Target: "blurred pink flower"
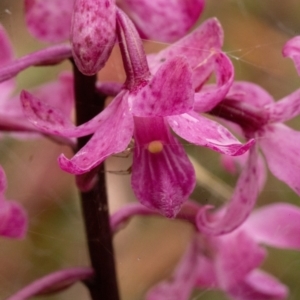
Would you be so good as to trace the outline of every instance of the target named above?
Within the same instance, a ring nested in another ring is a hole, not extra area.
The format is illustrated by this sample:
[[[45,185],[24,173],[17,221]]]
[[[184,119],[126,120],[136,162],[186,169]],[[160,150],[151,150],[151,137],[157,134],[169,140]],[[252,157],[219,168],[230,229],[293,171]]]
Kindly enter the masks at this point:
[[[281,203],[266,206],[254,211],[244,224],[232,233],[215,237],[199,232],[189,246],[170,279],[159,284],[150,290],[147,295],[146,300],[166,300],[170,299],[187,300],[194,288],[207,289],[218,289],[224,291],[230,300],[278,300],[286,299],[288,294],[288,288],[269,274],[257,268],[261,265],[267,254],[265,249],[260,246],[261,244],[284,249],[293,249],[300,250],[300,240],[299,236],[300,226],[300,208],[289,204]]]
[[[21,205],[14,201],[8,200],[5,199],[4,193],[7,188],[7,182],[6,177],[4,171],[0,165],[0,235],[4,237],[21,239],[24,238],[27,230],[27,215],[25,211]]]
[[[172,42],[184,36],[197,20],[204,7],[205,0],[154,0],[150,1],[146,0],[120,0],[116,1],[110,0],[96,1],[101,8],[103,3],[107,7],[118,5],[130,16],[141,33],[143,38],[154,39],[164,42]],[[63,0],[65,1],[55,0],[48,1],[40,0],[25,0],[25,6],[26,20],[28,28],[33,35],[39,39],[48,42],[60,42],[69,38],[74,4],[78,6],[89,4],[94,4],[87,1],[77,0]],[[99,18],[102,23],[115,15],[110,9],[106,10],[107,19]],[[85,10],[81,15],[84,19],[89,15],[93,18],[93,12]],[[108,10],[113,15],[109,16]]]

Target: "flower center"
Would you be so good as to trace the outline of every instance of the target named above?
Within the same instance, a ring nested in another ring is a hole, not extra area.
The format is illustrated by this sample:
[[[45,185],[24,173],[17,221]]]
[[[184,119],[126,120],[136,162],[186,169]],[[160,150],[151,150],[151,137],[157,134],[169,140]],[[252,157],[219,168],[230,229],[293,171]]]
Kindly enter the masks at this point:
[[[149,143],[147,148],[150,153],[160,153],[163,149],[164,146],[163,145],[161,141],[153,141]]]

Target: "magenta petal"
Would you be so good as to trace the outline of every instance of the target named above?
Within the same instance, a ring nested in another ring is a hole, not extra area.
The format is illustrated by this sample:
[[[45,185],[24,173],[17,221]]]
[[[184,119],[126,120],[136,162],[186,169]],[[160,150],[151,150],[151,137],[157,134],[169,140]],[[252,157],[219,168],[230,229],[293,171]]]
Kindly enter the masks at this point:
[[[0,54],[1,52],[0,59],[0,67],[1,67],[7,64],[12,61],[14,57],[13,48],[11,44],[8,36],[5,30],[0,23]],[[7,81],[1,83],[0,86],[1,100],[6,100],[8,97],[12,92],[15,86],[15,79]]]
[[[225,290],[230,290],[230,288],[240,284],[248,274],[250,272],[262,264],[267,252],[261,247],[243,231],[239,231],[234,233],[220,237],[218,245],[218,254],[215,261],[216,271],[219,281],[220,286]]]
[[[238,180],[236,187],[230,201],[221,211],[211,215],[207,211],[212,207],[207,206],[202,209],[200,209],[197,218],[197,226],[200,231],[210,235],[219,235],[231,232],[243,223],[250,214],[255,204],[259,190],[260,175],[258,165],[258,155],[256,149],[251,149],[248,161]]]
[[[186,59],[183,57],[175,57],[164,63],[151,80],[145,87],[137,91],[132,102],[132,111],[133,115],[143,117],[154,117],[176,115],[184,113],[192,109],[194,100],[193,98],[194,94],[192,79],[192,74]]]
[[[195,238],[192,243],[188,247],[188,248],[177,266],[175,271],[170,280],[163,281],[149,291],[146,296],[146,300],[185,300],[189,299],[189,297],[195,285],[195,282],[197,279],[198,268],[202,268],[201,267],[199,259],[199,255],[200,249]]]
[[[295,65],[297,71],[300,76],[300,36],[296,36],[288,41],[285,45],[283,49],[283,56],[288,57],[292,59]]]
[[[60,270],[47,275],[36,280],[13,295],[6,299],[9,300],[23,300],[30,299],[35,296],[41,295],[45,295],[57,292],[65,289],[77,282],[87,280],[93,276],[95,272],[91,268],[85,267],[78,267],[76,268],[72,268]]]
[[[122,0],[121,5],[128,13],[137,27],[141,32],[143,37],[164,42],[173,42],[187,33],[187,32],[197,20],[204,7],[204,0],[184,0],[186,1],[178,0],[154,0],[150,1],[146,0]]]
[[[256,241],[262,243],[279,248],[300,249],[300,209],[297,207],[290,204],[280,203],[268,205],[259,209],[253,213],[251,215],[243,227]]]
[[[51,105],[44,103],[26,91],[21,92],[21,100],[24,113],[28,120],[32,123],[41,131],[45,133],[66,137],[78,137],[90,134],[96,131],[101,125],[101,124],[106,122],[114,115],[118,114],[117,111],[125,111],[128,109],[127,104],[127,95],[125,91],[121,93],[99,114],[91,120],[77,127],[70,121],[70,117],[64,112],[57,109]]]
[[[229,58],[223,53],[217,53],[214,58],[214,65],[216,76],[216,80],[217,82],[215,88],[212,88],[208,91],[200,91],[199,93],[195,93],[195,103],[194,110],[198,112],[206,112],[210,110],[217,105],[220,101],[224,99],[224,98],[231,86],[233,82],[234,76],[234,71],[233,66]]]
[[[117,96],[117,94],[121,92],[123,86],[121,83],[115,82],[103,82],[97,81],[96,84],[96,88],[99,93],[102,93],[108,96],[113,96],[113,97]]]
[[[12,61],[11,63],[7,64],[0,69],[0,83],[15,76],[22,71],[32,66],[49,65],[57,64],[62,61],[71,57],[72,55],[71,46],[67,44],[63,44],[61,45],[57,45],[53,46],[31,53],[20,58]]]
[[[265,126],[264,132],[259,139],[259,144],[262,149],[270,170],[276,177],[290,186],[294,191],[300,195],[300,179],[299,175],[300,165],[299,157],[300,153],[300,132],[294,130],[282,124],[274,124],[272,125]]]
[[[25,0],[25,6],[26,20],[28,28],[32,35],[39,39],[43,41],[52,43],[59,42],[63,41],[69,38],[70,34],[71,18],[74,4],[74,0],[63,0],[65,1],[57,0],[46,1],[44,0]]]
[[[140,202],[151,209],[157,210],[162,214],[170,218],[174,218],[179,211],[183,202],[187,199],[192,192],[195,186],[195,172],[183,148],[175,138],[170,134],[168,126],[164,122],[163,118],[135,118],[135,145],[132,170],[132,176],[131,183],[135,194]],[[150,143],[156,143],[156,147],[152,148]]]
[[[125,206],[121,208],[115,213],[110,217],[110,223],[113,234],[114,233],[122,227],[122,225],[128,221],[128,219],[129,219],[135,216],[140,216],[157,215],[158,213],[152,210],[151,210],[144,206],[139,203],[133,203]]]
[[[1,52],[0,61],[0,66],[2,66],[9,62],[13,60],[14,56],[13,48],[11,44],[10,40],[3,26],[0,23],[0,54]]]
[[[288,288],[272,276],[260,270],[254,270],[245,278],[244,282],[240,282],[239,284],[232,287],[227,292],[232,300],[282,300],[287,299],[288,295]]]
[[[108,0],[104,1],[100,0],[75,0],[74,11],[72,19],[72,25],[71,40],[73,48],[73,55],[76,65],[83,74],[88,75],[96,74],[105,64],[111,52],[115,42],[116,36],[116,9],[114,0]]]
[[[7,182],[6,175],[2,167],[0,165],[0,194],[3,194],[7,188]]]
[[[0,235],[5,237],[21,239],[24,238],[27,230],[27,215],[25,211],[22,206],[17,203],[13,201],[4,201],[6,202],[1,202],[0,207]]]
[[[63,154],[59,156],[58,160],[61,168],[67,172],[79,175],[90,171],[101,163],[109,156],[124,151],[132,139],[133,131],[133,123],[132,116],[127,107],[127,101],[123,101],[114,112],[115,113],[111,115],[102,122],[98,124],[97,130],[87,144],[82,148],[69,160]]]
[[[269,115],[269,121],[270,123],[279,122],[284,122],[289,120],[299,115],[300,113],[300,89],[299,89],[294,92],[280,100],[271,104],[265,107],[268,109]]]
[[[176,56],[184,56],[187,58],[190,65],[192,69],[196,69],[200,64],[205,63],[205,60],[213,53],[221,48],[223,43],[223,31],[221,26],[217,19],[213,18],[206,21],[192,32],[185,37],[165,49],[161,51],[157,54],[148,56],[148,59],[151,71],[154,74],[163,62]]]
[[[274,100],[272,96],[266,91],[258,85],[257,85],[253,83],[240,81],[241,82],[234,82],[228,93],[226,97],[228,99],[237,100],[251,104],[259,108],[261,108],[265,106],[266,105],[274,103]]]
[[[223,154],[232,155],[241,155],[247,151],[254,144],[254,140],[249,140],[246,144],[242,144],[224,127],[220,124],[212,120],[203,117],[194,112],[184,114],[177,116],[173,116],[167,117],[168,122],[177,135],[194,144],[202,146],[207,147]]]

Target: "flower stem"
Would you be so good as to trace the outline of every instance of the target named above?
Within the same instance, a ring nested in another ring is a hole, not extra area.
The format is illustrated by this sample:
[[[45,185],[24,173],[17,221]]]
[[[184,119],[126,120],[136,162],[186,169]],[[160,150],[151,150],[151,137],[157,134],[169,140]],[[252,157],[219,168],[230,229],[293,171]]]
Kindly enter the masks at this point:
[[[95,273],[94,278],[86,283],[93,300],[119,300],[119,296],[117,282],[114,258],[114,253],[112,243],[112,237],[109,220],[109,214],[107,198],[105,177],[103,163],[98,170],[98,181],[90,191],[86,192],[81,192],[81,198],[83,214],[88,242],[89,251],[91,263]],[[83,75],[73,62],[76,108],[76,112],[77,126],[86,122],[103,110],[106,95],[101,95],[96,90],[96,76],[87,76]],[[88,141],[90,137],[83,137],[78,139],[78,149],[82,148]]]

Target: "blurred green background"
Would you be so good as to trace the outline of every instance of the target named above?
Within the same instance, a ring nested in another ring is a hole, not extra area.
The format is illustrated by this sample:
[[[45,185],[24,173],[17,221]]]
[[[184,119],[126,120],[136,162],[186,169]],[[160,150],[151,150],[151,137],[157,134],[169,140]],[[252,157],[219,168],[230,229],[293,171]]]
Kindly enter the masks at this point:
[[[57,156],[62,152],[71,156],[71,150],[45,139],[36,139],[28,141],[16,140],[8,136],[0,142],[0,161],[7,173],[9,186],[6,197],[20,201],[27,209],[30,219],[30,226],[27,238],[23,241],[0,240],[0,299],[3,299],[34,279],[47,273],[64,267],[88,265],[88,260],[78,198],[73,178],[60,170],[56,163]],[[258,83],[278,99],[300,87],[300,80],[291,61],[282,57],[281,50],[286,41],[295,35],[300,34],[300,5],[298,0],[207,0],[206,8],[198,23],[214,15],[220,20],[225,32],[225,42],[224,49],[235,65],[236,80],[246,80]],[[180,222],[168,221],[158,218],[136,218],[114,238],[122,300],[142,300],[146,291],[157,282],[170,275],[193,233],[189,226]],[[206,173],[200,170],[201,176],[192,198],[202,203],[213,203],[219,205],[224,202],[224,194],[222,188],[230,194],[237,177],[229,175],[220,167],[220,158],[216,153],[185,144],[187,150],[197,163],[205,168]],[[36,41],[26,30],[23,13],[23,1],[0,0],[0,22],[6,27],[15,48],[16,57],[47,46]],[[269,249],[269,256],[263,267],[290,287],[290,300],[300,300],[299,278],[300,274],[300,252]],[[259,198],[258,205],[282,201],[300,205],[299,197],[285,185],[269,174],[267,185]],[[31,88],[54,78],[62,70],[70,69],[68,62],[56,67],[32,68],[19,75],[17,92],[24,88]],[[135,199],[130,189],[130,176],[108,174],[111,211]],[[124,76],[117,48],[104,70],[99,74],[99,78],[122,80]],[[85,288],[79,284],[64,292],[47,298],[61,300],[72,299],[76,300],[89,299]],[[111,157],[107,163],[107,170],[126,170],[130,165],[130,158]],[[226,299],[222,293],[210,291],[196,291],[190,299],[197,300]],[[144,41],[148,50],[153,51],[166,45],[153,41]],[[300,129],[300,124],[297,119],[288,123],[294,128]],[[215,190],[216,182],[221,186],[220,190]]]

